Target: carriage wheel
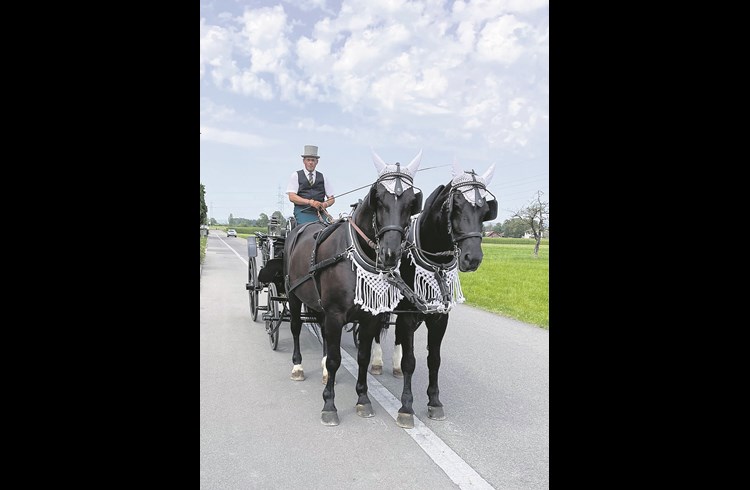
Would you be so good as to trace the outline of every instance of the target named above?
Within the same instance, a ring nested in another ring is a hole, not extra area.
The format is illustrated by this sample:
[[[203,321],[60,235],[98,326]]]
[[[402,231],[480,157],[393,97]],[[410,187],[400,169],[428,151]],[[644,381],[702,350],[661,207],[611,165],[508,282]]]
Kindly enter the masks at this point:
[[[253,322],[257,321],[258,303],[258,295],[257,268],[255,257],[250,257],[248,263],[249,263],[248,270],[248,279],[247,288],[249,295],[249,303]]]
[[[269,336],[269,339],[272,350],[276,350],[278,345],[279,335],[279,329],[281,322],[279,310],[279,302],[271,298],[274,297],[278,297],[277,290],[275,283],[271,282],[268,286],[268,295],[267,299],[268,307],[267,317],[265,325],[266,330]]]

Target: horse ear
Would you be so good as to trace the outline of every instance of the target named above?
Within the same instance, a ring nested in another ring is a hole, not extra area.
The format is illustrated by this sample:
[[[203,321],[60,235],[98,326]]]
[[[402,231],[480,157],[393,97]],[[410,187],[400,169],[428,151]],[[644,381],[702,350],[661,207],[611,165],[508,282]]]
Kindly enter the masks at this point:
[[[483,221],[489,221],[494,220],[497,216],[498,208],[498,204],[496,199],[487,201],[489,208],[487,212],[483,217]]]
[[[412,204],[410,215],[414,215],[420,213],[422,209],[423,193],[421,192],[417,192],[419,193],[416,193],[414,202]]]
[[[493,163],[488,169],[482,176],[483,177],[485,181],[485,185],[489,185],[492,179],[494,174],[495,164]]]
[[[375,153],[374,149],[371,148],[373,157],[373,161],[376,169],[378,173],[379,176],[381,172],[386,166],[385,162]]]
[[[421,162],[422,150],[419,151],[419,152],[410,163],[407,168],[411,175],[414,176],[416,173],[419,166]]]
[[[457,162],[455,156],[452,165],[452,172],[451,177],[452,179],[464,173],[463,169]]]

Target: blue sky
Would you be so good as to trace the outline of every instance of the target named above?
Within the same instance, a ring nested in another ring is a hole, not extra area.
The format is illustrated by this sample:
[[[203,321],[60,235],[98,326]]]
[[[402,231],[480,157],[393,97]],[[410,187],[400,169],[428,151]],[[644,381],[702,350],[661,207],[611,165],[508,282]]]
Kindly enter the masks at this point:
[[[218,0],[200,5],[200,180],[205,186],[209,215],[224,223],[231,215],[251,219],[280,210],[288,217],[293,209],[284,192],[290,173],[301,168],[304,145],[318,145],[320,158],[318,168],[334,186],[340,198],[328,211],[336,217],[365,195],[366,189],[355,190],[372,183],[377,175],[372,159],[372,149],[387,163],[408,164],[422,150],[421,167],[413,183],[428,196],[437,186],[450,180],[452,162],[482,175],[493,162],[496,168],[488,189],[498,198],[498,223],[503,221],[541,192],[549,203],[549,2],[545,0],[466,0],[460,1],[352,0],[250,1]]]

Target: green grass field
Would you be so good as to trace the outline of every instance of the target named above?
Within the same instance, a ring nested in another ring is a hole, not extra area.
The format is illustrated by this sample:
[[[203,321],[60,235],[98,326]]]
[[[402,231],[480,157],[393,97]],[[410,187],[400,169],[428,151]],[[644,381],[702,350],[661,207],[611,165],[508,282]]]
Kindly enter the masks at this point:
[[[484,239],[482,244],[484,259],[478,270],[470,273],[460,273],[460,281],[467,304],[544,328],[549,330],[549,240],[543,240],[539,252],[539,258],[533,258],[534,241],[519,239]]]

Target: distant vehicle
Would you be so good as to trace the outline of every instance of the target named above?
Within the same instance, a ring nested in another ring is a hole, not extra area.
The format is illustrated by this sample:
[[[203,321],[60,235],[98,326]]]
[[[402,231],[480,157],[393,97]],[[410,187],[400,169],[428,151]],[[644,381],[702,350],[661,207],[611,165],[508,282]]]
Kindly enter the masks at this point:
[[[237,235],[236,230],[234,229],[228,229],[227,232],[227,237],[236,237]]]

